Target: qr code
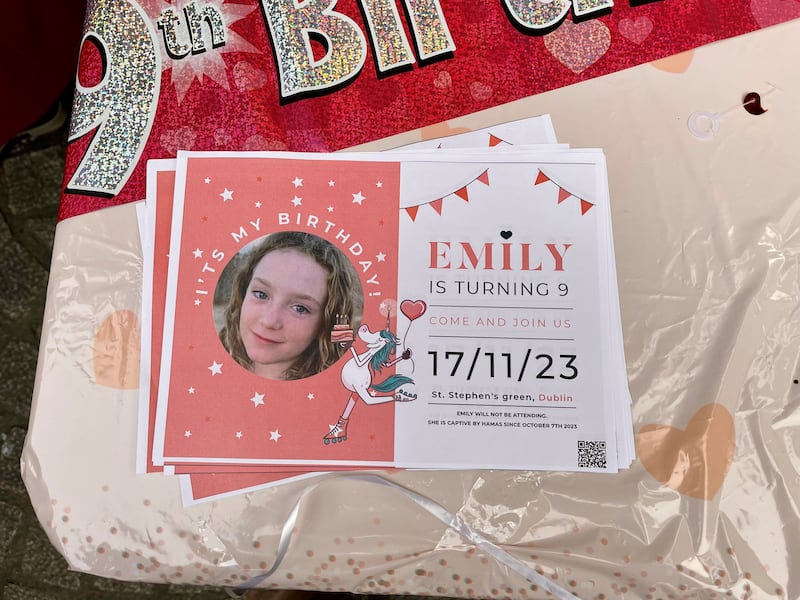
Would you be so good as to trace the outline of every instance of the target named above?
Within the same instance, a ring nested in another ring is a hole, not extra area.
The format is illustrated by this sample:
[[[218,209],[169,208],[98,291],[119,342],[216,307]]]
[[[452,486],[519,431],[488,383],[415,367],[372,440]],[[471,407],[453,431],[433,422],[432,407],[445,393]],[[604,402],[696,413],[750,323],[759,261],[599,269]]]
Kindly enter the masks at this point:
[[[606,445],[605,441],[577,441],[578,457],[578,467],[587,468],[606,468]]]

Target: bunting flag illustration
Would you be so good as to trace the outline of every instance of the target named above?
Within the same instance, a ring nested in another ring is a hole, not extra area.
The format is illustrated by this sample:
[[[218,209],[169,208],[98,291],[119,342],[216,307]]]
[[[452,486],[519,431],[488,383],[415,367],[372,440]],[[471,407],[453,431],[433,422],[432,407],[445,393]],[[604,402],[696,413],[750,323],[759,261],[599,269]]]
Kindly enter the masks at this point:
[[[461,187],[442,197],[437,198],[428,202],[404,208],[411,221],[415,221],[417,215],[420,207],[427,205],[431,207],[438,215],[442,214],[444,198],[450,195],[456,196],[466,202],[469,202],[469,194],[468,187],[477,181],[487,186],[490,186],[489,171],[487,168],[471,181]]]
[[[559,205],[569,198],[574,197],[580,201],[581,215],[585,215],[594,205],[593,203],[576,195],[554,181],[540,169],[539,169],[533,185],[539,185],[548,182],[552,182],[558,188],[557,201]]]
[[[551,180],[540,170],[539,169],[534,185],[538,185],[549,181]]]

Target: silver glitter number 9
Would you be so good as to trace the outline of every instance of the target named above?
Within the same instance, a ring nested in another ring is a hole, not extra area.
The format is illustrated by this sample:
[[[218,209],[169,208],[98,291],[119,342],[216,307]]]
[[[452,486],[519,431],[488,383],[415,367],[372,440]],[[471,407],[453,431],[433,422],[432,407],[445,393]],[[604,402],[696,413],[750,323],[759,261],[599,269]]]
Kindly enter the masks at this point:
[[[134,168],[146,141],[154,118],[160,83],[160,55],[157,50],[155,32],[141,7],[133,0],[92,0],[88,11],[83,43],[95,43],[103,58],[104,69],[101,81],[89,89],[77,81],[69,139],[74,140],[96,129],[96,134],[67,186],[67,191],[113,196],[121,190]]]

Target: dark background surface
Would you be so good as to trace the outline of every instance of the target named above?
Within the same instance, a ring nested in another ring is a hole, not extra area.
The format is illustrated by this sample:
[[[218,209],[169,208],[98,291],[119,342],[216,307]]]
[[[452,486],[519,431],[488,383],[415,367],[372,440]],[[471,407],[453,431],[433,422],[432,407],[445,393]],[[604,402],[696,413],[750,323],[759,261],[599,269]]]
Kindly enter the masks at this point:
[[[30,134],[25,133],[11,140],[0,151],[0,323],[0,443],[0,570],[2,574],[0,597],[4,600],[48,600],[157,597],[174,595],[194,600],[217,600],[230,597],[224,590],[113,581],[71,571],[66,562],[50,543],[37,519],[20,475],[20,458],[28,424],[51,254],[62,181],[71,92],[67,90],[56,106]]]

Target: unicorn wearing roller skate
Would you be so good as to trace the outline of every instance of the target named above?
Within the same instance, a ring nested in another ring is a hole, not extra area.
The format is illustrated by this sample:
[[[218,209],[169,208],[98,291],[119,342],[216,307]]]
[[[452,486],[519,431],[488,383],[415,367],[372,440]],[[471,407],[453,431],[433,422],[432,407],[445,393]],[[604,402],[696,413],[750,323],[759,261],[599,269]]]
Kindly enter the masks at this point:
[[[344,364],[341,373],[341,381],[345,388],[351,392],[344,410],[336,423],[323,438],[324,444],[343,442],[347,440],[347,427],[351,413],[359,398],[369,405],[374,405],[394,401],[406,402],[416,399],[416,394],[403,391],[401,386],[415,383],[409,376],[393,374],[380,383],[372,384],[373,376],[379,374],[382,369],[390,367],[401,361],[411,359],[411,349],[405,349],[399,358],[391,358],[401,340],[388,328],[372,332],[365,323],[358,329],[357,336],[367,347],[366,351],[359,353],[350,345],[351,358]]]

